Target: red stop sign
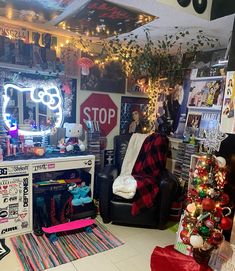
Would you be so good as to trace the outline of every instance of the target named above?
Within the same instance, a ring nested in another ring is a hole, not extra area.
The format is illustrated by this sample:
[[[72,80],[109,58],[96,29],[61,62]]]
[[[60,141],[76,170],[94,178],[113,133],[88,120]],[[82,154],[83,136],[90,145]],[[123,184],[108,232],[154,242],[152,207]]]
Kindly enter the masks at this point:
[[[98,121],[99,123],[100,128],[101,132],[101,135],[106,136],[107,136],[116,125],[117,123],[117,107],[108,94],[98,94],[94,93],[89,96],[81,105],[80,110],[80,121],[84,126],[85,128],[85,122],[88,120],[94,121]]]

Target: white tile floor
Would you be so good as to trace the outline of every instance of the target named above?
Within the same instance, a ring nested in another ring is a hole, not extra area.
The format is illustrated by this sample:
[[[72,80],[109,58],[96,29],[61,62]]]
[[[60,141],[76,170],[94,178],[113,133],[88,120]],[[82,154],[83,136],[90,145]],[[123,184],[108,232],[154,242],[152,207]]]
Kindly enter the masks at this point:
[[[173,244],[175,240],[175,233],[169,230],[162,231],[154,229],[148,229],[120,226],[109,224],[105,224],[108,229],[117,237],[122,240],[125,244],[115,249],[77,260],[48,270],[53,271],[125,271],[150,271],[150,260],[151,254],[156,245],[163,247],[170,244]],[[0,271],[21,271],[21,269],[15,254],[12,249],[9,240],[6,240],[6,243],[12,252],[0,261]]]

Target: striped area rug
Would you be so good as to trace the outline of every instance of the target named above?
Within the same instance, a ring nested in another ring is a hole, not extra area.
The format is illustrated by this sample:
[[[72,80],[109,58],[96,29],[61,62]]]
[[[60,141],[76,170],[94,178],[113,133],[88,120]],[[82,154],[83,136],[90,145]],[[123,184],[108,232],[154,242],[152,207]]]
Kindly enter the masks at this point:
[[[93,231],[89,233],[81,229],[72,233],[67,232],[67,234],[60,234],[57,241],[55,243],[51,243],[45,235],[39,237],[32,234],[27,234],[11,238],[11,242],[22,267],[22,270],[29,271],[38,271],[50,268],[81,258],[101,252],[109,250],[124,244],[110,232],[104,226],[97,222],[96,225],[91,226]]]

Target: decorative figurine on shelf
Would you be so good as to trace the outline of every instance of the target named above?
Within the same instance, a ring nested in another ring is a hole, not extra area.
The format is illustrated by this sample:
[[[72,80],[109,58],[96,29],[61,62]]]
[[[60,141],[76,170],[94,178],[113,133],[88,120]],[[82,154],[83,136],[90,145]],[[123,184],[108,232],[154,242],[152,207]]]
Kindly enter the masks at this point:
[[[85,147],[84,143],[80,139],[83,133],[83,129],[81,124],[73,123],[64,123],[64,126],[63,126],[66,130],[66,137],[65,142],[66,146],[66,150],[71,152],[72,151],[85,151]]]
[[[68,191],[73,195],[72,204],[73,206],[77,206],[87,204],[85,203],[90,203],[92,200],[90,196],[88,196],[89,190],[90,192],[90,187],[86,186],[84,182],[80,185],[80,186],[75,183],[73,183],[68,186]]]
[[[61,138],[58,143],[58,146],[60,150],[60,153],[65,153],[66,146],[65,141],[65,139],[63,138]]]

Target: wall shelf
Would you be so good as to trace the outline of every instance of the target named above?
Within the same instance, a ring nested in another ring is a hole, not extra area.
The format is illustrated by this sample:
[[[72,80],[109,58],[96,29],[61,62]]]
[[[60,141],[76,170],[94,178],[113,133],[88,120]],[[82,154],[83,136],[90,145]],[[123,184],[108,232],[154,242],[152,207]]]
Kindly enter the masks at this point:
[[[221,106],[215,107],[201,107],[191,106],[187,106],[188,110],[203,111],[221,111],[222,106],[221,108]]]
[[[222,79],[225,77],[223,76],[214,76],[210,77],[191,77],[190,80],[193,81],[200,81],[213,80],[217,80]]]

